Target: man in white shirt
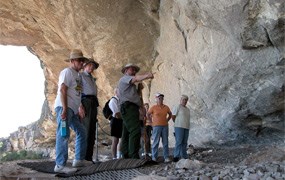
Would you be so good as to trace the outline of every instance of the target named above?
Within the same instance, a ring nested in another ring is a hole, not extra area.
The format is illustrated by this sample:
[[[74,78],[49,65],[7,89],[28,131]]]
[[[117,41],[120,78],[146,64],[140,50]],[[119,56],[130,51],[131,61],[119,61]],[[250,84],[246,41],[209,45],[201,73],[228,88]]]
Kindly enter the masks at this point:
[[[187,159],[187,144],[189,135],[190,123],[190,110],[186,105],[188,101],[188,96],[186,95],[182,95],[180,100],[180,104],[174,107],[172,111],[172,118],[174,122],[175,140],[176,141],[174,151],[174,156],[173,161],[176,162],[181,158]]]
[[[56,118],[58,127],[56,133],[56,158],[55,160],[56,164],[54,170],[57,173],[73,174],[78,169],[65,166],[68,159],[68,144],[70,135],[70,131],[69,127],[74,130],[76,134],[75,153],[75,158],[73,162],[72,166],[75,167],[90,165],[90,163],[84,160],[86,152],[86,130],[79,118],[79,107],[81,102],[82,82],[79,72],[82,68],[83,64],[87,59],[83,55],[81,50],[76,49],[71,51],[69,59],[65,60],[65,61],[70,63],[70,67],[66,68],[60,72],[58,84],[58,89],[57,94],[54,105],[56,114]],[[62,124],[66,124],[66,127],[61,126]]]

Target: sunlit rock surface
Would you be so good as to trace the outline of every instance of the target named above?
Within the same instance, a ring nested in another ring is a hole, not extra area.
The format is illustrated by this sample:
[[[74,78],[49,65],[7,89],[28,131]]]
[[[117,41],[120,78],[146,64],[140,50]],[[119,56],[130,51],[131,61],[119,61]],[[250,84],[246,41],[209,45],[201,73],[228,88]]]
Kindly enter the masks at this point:
[[[284,142],[284,66],[285,62],[284,37],[284,1],[280,0],[220,0],[216,1],[204,0],[173,0],[169,1],[149,0],[142,0],[138,1],[128,0],[115,1],[110,0],[58,1],[48,0],[44,1],[30,0],[0,0],[0,44],[11,45],[27,46],[32,53],[38,56],[41,61],[46,80],[45,94],[47,99],[41,119],[34,127],[26,127],[11,135],[10,140],[10,149],[37,147],[34,143],[49,144],[53,146],[56,128],[52,110],[57,88],[57,80],[60,71],[69,64],[62,61],[67,58],[71,49],[76,48],[81,49],[87,57],[93,57],[101,64],[95,74],[99,90],[99,99],[102,107],[108,98],[112,96],[114,87],[121,76],[121,67],[129,62],[135,63],[141,67],[141,71],[151,71],[155,73],[155,79],[145,82],[144,95],[144,101],[154,105],[154,93],[159,92],[165,94],[165,102],[170,108],[179,103],[180,94],[187,94],[190,98],[188,105],[191,109],[191,126],[189,142],[194,145],[221,144],[233,142],[267,143]],[[108,131],[108,123],[101,114],[98,119],[103,130]],[[170,122],[170,146],[174,145],[172,122]],[[101,139],[107,136],[100,132]]]

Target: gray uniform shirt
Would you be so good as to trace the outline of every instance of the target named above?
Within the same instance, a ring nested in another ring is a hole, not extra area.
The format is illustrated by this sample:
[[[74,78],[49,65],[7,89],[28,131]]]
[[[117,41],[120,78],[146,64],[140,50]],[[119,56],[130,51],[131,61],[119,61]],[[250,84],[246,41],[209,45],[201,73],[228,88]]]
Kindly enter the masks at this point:
[[[81,74],[82,77],[83,89],[82,93],[86,95],[93,95],[97,96],[97,87],[95,79],[91,76],[93,75],[88,74],[87,72],[83,71]]]
[[[136,85],[131,83],[131,81],[134,76],[124,75],[119,81],[118,87],[119,91],[119,93],[120,105],[127,101],[137,104],[139,107],[141,104],[140,97],[137,91]]]

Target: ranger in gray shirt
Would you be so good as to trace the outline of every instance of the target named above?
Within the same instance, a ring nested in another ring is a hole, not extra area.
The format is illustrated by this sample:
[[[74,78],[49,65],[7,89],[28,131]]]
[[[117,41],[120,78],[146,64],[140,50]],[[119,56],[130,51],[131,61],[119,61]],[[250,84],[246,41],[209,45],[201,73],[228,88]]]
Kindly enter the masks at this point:
[[[153,74],[150,72],[140,75],[135,74],[141,69],[137,66],[132,64],[127,64],[121,71],[124,75],[119,81],[118,87],[119,91],[119,96],[121,108],[120,109],[123,121],[123,129],[121,149],[124,158],[130,158],[139,159],[140,139],[141,135],[139,115],[139,107],[142,106],[141,98],[136,87],[135,83],[140,82],[144,80],[154,78]]]

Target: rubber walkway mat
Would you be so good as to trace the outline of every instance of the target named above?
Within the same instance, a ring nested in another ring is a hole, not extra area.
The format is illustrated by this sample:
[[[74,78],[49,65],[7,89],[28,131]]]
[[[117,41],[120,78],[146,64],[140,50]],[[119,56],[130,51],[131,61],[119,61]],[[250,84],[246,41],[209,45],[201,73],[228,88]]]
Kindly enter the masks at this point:
[[[145,165],[156,164],[152,161],[151,161],[144,159],[120,159],[116,160],[112,160],[104,162],[99,162],[87,167],[78,168],[78,171],[73,174],[69,175],[65,174],[57,174],[57,176],[62,177],[78,176],[89,175],[99,172],[106,171],[110,171],[127,169],[131,169],[140,167]],[[18,165],[25,167],[30,168],[37,171],[47,173],[53,173],[55,174],[54,170],[55,162],[53,161],[44,161],[42,162],[30,162],[18,163]],[[66,165],[71,168],[71,166],[70,162]]]
[[[67,180],[130,180],[138,176],[146,175],[134,169],[124,169],[126,170],[109,171],[99,172],[91,175],[83,176],[74,176],[66,178],[62,178],[62,179]]]
[[[30,168],[37,171],[47,173],[53,173],[54,175],[55,171],[54,173],[55,162],[53,161],[44,161],[40,162],[30,162],[16,163],[19,165],[25,167]],[[71,163],[67,163],[67,166],[70,167],[71,167]]]

